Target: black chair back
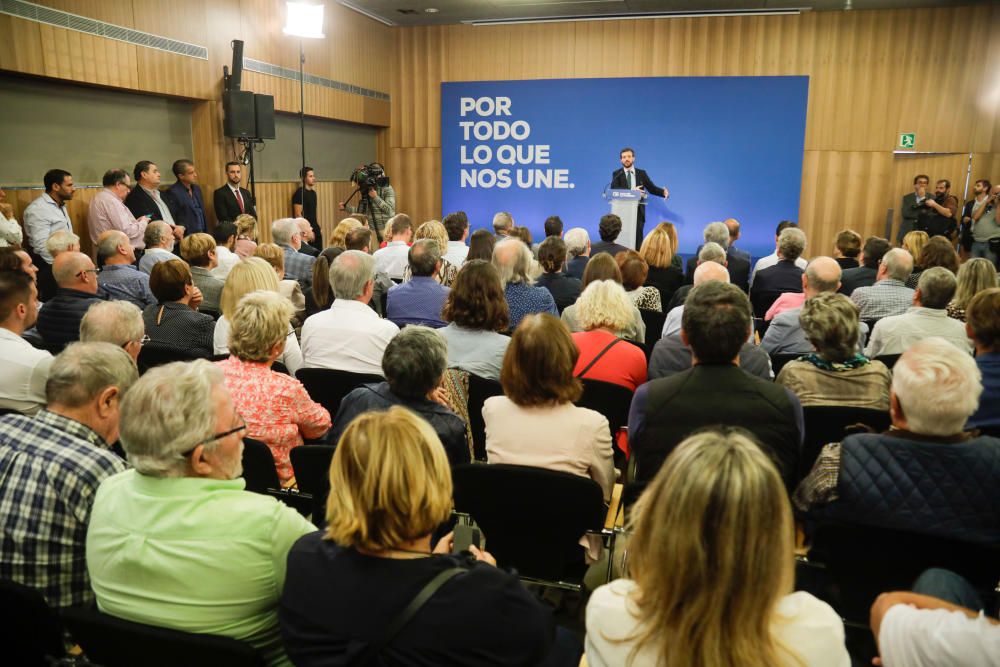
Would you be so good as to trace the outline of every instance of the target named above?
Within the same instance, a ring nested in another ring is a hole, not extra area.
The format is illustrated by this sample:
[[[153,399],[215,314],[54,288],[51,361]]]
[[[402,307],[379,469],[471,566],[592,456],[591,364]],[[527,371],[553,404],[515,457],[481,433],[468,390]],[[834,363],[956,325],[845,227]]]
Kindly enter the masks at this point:
[[[484,378],[469,372],[468,412],[469,416],[469,427],[473,441],[473,452],[475,460],[486,461],[485,426],[482,410],[485,400],[493,396],[503,395],[503,389],[498,381]]]
[[[891,371],[898,360],[901,355],[899,354],[893,354],[889,355],[881,355],[874,358],[886,365]]]
[[[795,353],[797,354],[776,354],[770,355],[772,370],[775,377],[776,377],[784,366],[789,362],[798,358],[803,355]]]
[[[313,522],[319,525],[325,522],[325,511],[327,498],[329,494],[329,470],[336,446],[326,445],[303,445],[292,449],[289,453],[299,490],[312,496],[313,502],[312,512]]]
[[[888,412],[864,408],[837,406],[804,406],[803,410],[805,430],[802,453],[800,457],[799,478],[805,477],[812,468],[823,446],[829,443],[838,442],[853,432],[862,432],[867,431],[862,426],[866,426],[874,432],[882,432],[889,428],[892,421]]]
[[[580,582],[585,568],[580,538],[587,530],[601,530],[606,512],[601,487],[591,479],[569,473],[533,467],[498,464],[465,464],[453,468],[455,511],[470,515],[480,527],[486,539],[486,548],[494,555],[500,567],[514,567],[522,577],[552,582]]]
[[[140,374],[144,373],[151,368],[174,362],[186,362],[204,358],[202,355],[194,354],[187,350],[154,343],[148,343],[142,347],[139,353],[137,363]]]
[[[814,526],[813,545],[809,553],[809,560],[821,563],[826,567],[821,586],[811,592],[828,601],[846,620],[867,623],[870,606],[881,592],[894,590],[909,590],[920,573],[931,567],[946,568],[964,577],[980,592],[990,597],[1000,574],[1000,547],[979,545],[948,539],[842,522],[820,522]]]
[[[584,392],[581,398],[576,402],[577,406],[594,410],[605,416],[608,421],[613,442],[619,428],[627,426],[629,411],[634,391],[620,385],[591,379],[583,379]]]
[[[385,377],[372,374],[354,373],[346,371],[316,368],[301,368],[296,372],[296,377],[304,386],[312,399],[327,409],[332,417],[336,416],[343,398],[351,391],[364,384],[383,382]]]
[[[136,623],[104,614],[95,610],[73,608],[63,611],[64,622],[89,659],[103,667],[175,667],[180,664],[189,667],[263,667],[265,663],[262,657],[250,644],[228,637],[190,633]]]
[[[661,338],[663,328],[667,315],[666,311],[658,312],[650,310],[640,309],[639,310],[646,329],[644,343],[640,345],[646,355],[648,361],[652,353],[653,347],[657,341]],[[663,304],[664,309],[667,304]]]
[[[57,613],[51,608],[38,590],[10,580],[0,580],[0,606],[6,610],[5,635],[9,640],[4,642],[3,650],[4,664],[28,667],[45,667],[55,663],[64,655],[62,623]]]
[[[264,442],[254,439],[244,437],[243,442],[244,446],[242,459],[243,467],[243,477],[246,483],[246,490],[257,493],[266,494],[269,489],[280,489],[281,485],[271,450]]]

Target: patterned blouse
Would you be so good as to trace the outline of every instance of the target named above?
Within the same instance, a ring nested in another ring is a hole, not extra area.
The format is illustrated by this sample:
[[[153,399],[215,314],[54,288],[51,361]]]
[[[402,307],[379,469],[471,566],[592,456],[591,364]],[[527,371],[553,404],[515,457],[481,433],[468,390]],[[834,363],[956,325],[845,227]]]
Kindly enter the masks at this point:
[[[454,281],[460,268],[442,257],[441,261],[441,267],[439,273],[435,276],[435,280],[442,285],[446,287],[450,287]],[[411,267],[408,264],[404,269],[403,278],[403,282],[408,282],[412,277]]]
[[[319,438],[331,428],[331,418],[327,410],[317,403],[313,402],[300,382],[290,376],[272,371],[264,363],[240,360],[232,354],[228,359],[216,363],[225,374],[225,383],[231,394],[236,407],[248,426],[247,437],[265,442],[271,450],[282,485],[286,485],[294,476],[289,456],[291,448],[304,444],[303,438]]]
[[[952,302],[947,305],[946,312],[949,317],[964,322],[966,321],[966,314],[965,309],[957,306],[953,300]]]
[[[644,286],[636,289],[626,292],[636,307],[640,310],[647,310],[657,312],[662,312],[662,306],[660,292],[655,287],[649,286]]]

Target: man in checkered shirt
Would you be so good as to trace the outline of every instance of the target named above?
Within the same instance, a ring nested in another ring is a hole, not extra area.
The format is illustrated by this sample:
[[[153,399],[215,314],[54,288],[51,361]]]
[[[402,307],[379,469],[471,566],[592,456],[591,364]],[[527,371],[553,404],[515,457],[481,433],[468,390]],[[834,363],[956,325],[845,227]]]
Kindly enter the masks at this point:
[[[32,417],[10,414],[0,419],[0,577],[38,589],[52,607],[88,605],[95,601],[85,563],[85,539],[94,496],[101,481],[128,468],[125,462],[108,448],[118,439],[120,398],[139,377],[133,359],[122,349],[110,343],[76,343],[67,347],[53,362],[46,387],[47,407]]]
[[[872,286],[856,288],[851,295],[851,300],[858,306],[861,320],[877,320],[882,318],[906,313],[912,305],[914,290],[905,286],[905,282],[912,272],[914,259],[906,249],[896,248],[886,253],[880,261],[875,282]]]
[[[297,280],[304,293],[310,289],[312,280],[312,270],[315,257],[299,252],[302,244],[302,234],[296,221],[291,218],[283,218],[274,221],[271,226],[273,242],[282,248],[284,255],[285,278]]]

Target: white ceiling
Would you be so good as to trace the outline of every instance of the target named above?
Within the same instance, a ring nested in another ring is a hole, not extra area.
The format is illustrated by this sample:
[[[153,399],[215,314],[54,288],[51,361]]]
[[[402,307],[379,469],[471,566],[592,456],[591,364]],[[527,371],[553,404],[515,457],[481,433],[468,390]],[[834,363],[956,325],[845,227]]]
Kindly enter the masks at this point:
[[[340,0],[342,4],[391,25],[408,26],[438,25],[490,20],[509,21],[553,18],[560,19],[576,19],[588,17],[640,16],[651,13],[761,11],[800,8],[815,11],[844,10],[847,2],[856,10],[866,9],[907,8],[978,4],[976,0],[946,2],[930,0]],[[432,8],[437,12],[425,11]]]

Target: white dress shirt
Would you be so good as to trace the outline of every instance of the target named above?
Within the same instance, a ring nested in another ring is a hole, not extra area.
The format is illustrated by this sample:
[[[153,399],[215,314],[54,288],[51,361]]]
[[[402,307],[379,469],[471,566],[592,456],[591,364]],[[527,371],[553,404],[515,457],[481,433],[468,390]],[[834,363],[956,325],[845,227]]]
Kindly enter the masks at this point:
[[[46,248],[46,243],[49,237],[57,231],[64,230],[73,233],[72,224],[65,205],[58,205],[48,193],[44,193],[29,204],[24,211],[23,218],[28,240],[34,252],[49,264],[53,263],[53,258]]]
[[[973,346],[967,335],[965,324],[961,321],[948,316],[946,310],[920,307],[911,307],[906,313],[880,319],[875,325],[865,352],[869,357],[902,353],[911,345],[923,339],[934,336],[943,338],[965,352],[972,354]]]
[[[776,251],[771,254],[761,258],[757,262],[754,266],[750,278],[750,285],[752,286],[756,273],[761,270],[772,267],[778,263],[779,259],[777,252]],[[807,266],[807,262],[804,258],[800,257],[795,260],[795,265],[804,271]]]
[[[172,228],[176,226],[176,224],[169,209],[163,200],[160,191],[157,189],[148,189],[143,186],[139,186],[151,197],[161,213],[162,221],[168,224]]]
[[[448,249],[444,256],[449,262],[456,266],[461,267],[465,261],[469,252],[469,248],[463,241],[448,241]],[[535,254],[537,255],[537,250]]]
[[[305,367],[325,368],[352,372],[383,375],[381,363],[385,348],[399,330],[394,323],[382,319],[366,304],[354,300],[336,299],[329,310],[319,312],[307,318],[302,328],[302,353]]]
[[[404,272],[408,265],[408,256],[409,246],[403,241],[391,241],[387,246],[376,251],[373,255],[375,262],[376,272],[384,273],[394,280],[402,280]]]
[[[46,404],[45,387],[53,357],[49,352],[35,348],[27,341],[8,329],[0,327],[0,376],[3,380],[0,384],[0,407],[14,410],[31,415]]]
[[[218,265],[211,270],[212,275],[217,278],[224,281],[233,267],[241,261],[241,257],[224,246],[216,246],[216,254]]]
[[[941,665],[961,665],[965,667],[995,667],[997,658],[1000,654],[1000,626],[992,624],[981,612],[977,618],[970,618],[962,612],[943,609],[921,609],[905,604],[898,604],[891,607],[883,617],[878,637],[881,656],[884,666],[903,665],[909,667],[933,667]]]

